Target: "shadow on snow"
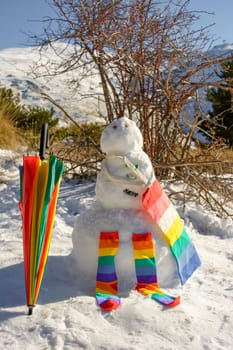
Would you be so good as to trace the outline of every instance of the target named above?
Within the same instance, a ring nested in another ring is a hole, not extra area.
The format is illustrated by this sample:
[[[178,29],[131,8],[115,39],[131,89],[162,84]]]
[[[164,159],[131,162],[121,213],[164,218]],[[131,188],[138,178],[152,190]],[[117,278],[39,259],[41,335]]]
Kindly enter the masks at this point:
[[[90,295],[94,296],[94,291],[82,290],[82,277],[77,274],[74,275],[70,269],[73,265],[71,256],[49,256],[38,299],[38,304],[42,305],[67,300],[70,298],[85,295]],[[0,308],[2,309],[0,313],[0,321],[23,314],[16,311],[4,310],[4,308],[10,308],[27,305],[24,277],[24,269],[23,262],[17,264],[5,267],[0,269]]]

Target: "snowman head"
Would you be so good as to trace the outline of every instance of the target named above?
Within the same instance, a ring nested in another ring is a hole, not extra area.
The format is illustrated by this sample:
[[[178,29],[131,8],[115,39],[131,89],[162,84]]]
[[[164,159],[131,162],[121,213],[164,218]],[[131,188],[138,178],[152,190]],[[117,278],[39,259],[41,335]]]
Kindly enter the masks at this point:
[[[101,150],[105,153],[109,155],[120,155],[128,153],[130,151],[137,150],[141,150],[143,145],[143,138],[141,133],[135,122],[131,120],[126,117],[122,117],[115,120],[105,128],[101,136],[100,144],[101,146]]]

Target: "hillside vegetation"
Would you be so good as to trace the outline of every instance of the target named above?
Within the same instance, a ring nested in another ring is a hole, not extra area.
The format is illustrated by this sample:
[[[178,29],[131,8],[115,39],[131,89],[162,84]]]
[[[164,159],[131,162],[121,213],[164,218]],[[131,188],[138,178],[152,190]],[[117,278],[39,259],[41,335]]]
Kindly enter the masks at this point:
[[[15,127],[13,122],[0,111],[0,126],[1,124],[0,131],[0,148],[3,149],[8,149],[16,151],[23,145],[25,145],[25,142],[22,134],[20,130],[16,127]]]

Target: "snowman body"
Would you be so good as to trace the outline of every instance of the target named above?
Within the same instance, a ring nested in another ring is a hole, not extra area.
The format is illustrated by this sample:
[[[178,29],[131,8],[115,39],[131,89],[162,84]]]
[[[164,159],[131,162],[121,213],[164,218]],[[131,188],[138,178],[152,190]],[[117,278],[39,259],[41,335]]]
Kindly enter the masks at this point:
[[[146,188],[153,182],[155,178],[152,165],[148,156],[142,149],[143,143],[143,139],[140,131],[134,122],[124,117],[113,121],[104,131],[101,137],[101,149],[106,154],[106,158],[102,162],[101,170],[97,177],[96,190],[96,199],[106,208],[142,209],[142,203],[141,198]]]
[[[112,122],[103,132],[101,138],[101,149],[106,154],[106,158],[102,161],[101,170],[97,177],[96,186],[96,197],[92,206],[77,217],[72,237],[73,241],[73,248],[72,255],[76,268],[76,272],[86,276],[82,286],[93,291],[95,287],[95,280],[97,268],[98,254],[99,232],[115,231],[119,232],[120,242],[120,247],[115,259],[116,263],[116,267],[119,283],[119,293],[126,294],[134,287],[136,281],[133,252],[132,247],[132,233],[140,233],[151,232],[154,238],[156,245],[156,256],[158,268],[158,278],[162,285],[167,288],[179,284],[176,266],[168,248],[166,244],[160,237],[156,231],[155,226],[151,218],[144,209],[142,205],[142,195],[155,179],[152,165],[150,160],[146,153],[142,150],[143,140],[141,133],[135,123],[127,118],[123,117]]]
[[[152,167],[147,156],[143,151],[139,152],[138,150],[132,150],[120,156],[107,156],[102,162],[102,168],[97,177],[96,188],[96,195],[97,199],[105,209],[113,208],[136,209],[142,209],[142,195],[147,187],[154,178]],[[143,175],[140,169],[144,169]]]

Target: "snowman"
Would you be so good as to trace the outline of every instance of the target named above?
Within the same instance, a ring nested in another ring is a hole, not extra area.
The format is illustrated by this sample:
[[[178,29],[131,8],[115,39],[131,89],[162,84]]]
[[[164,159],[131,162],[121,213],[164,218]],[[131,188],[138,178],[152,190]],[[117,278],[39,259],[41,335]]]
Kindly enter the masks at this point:
[[[101,172],[98,174],[96,186],[96,196],[104,208],[142,209],[142,202],[141,197],[145,190],[155,179],[152,165],[146,153],[142,150],[143,144],[143,139],[140,131],[135,122],[125,117],[114,120],[102,133],[100,142],[102,151],[106,154],[106,158],[102,161],[101,168]]]
[[[105,128],[101,136],[100,145],[105,157],[101,164],[101,170],[97,176],[95,201],[88,209],[77,217],[72,237],[73,243],[72,257],[76,266],[76,271],[86,277],[82,281],[83,287],[89,290],[95,291],[97,304],[105,311],[111,311],[119,307],[121,303],[121,297],[129,294],[132,289],[136,289],[140,293],[148,296],[165,306],[175,306],[179,304],[180,299],[163,291],[160,286],[171,288],[179,284],[179,266],[186,280],[199,264],[198,258],[193,267],[187,271],[186,266],[190,259],[190,250],[192,256],[196,257],[196,252],[186,233],[178,234],[178,230],[185,232],[177,213],[155,177],[151,161],[143,149],[143,137],[135,122],[125,117],[115,120]],[[191,244],[191,249],[184,253],[177,252],[177,246],[172,253],[166,241],[176,246],[174,238],[179,236],[185,248]],[[180,266],[173,262],[177,254],[177,261],[181,254],[182,259]]]

